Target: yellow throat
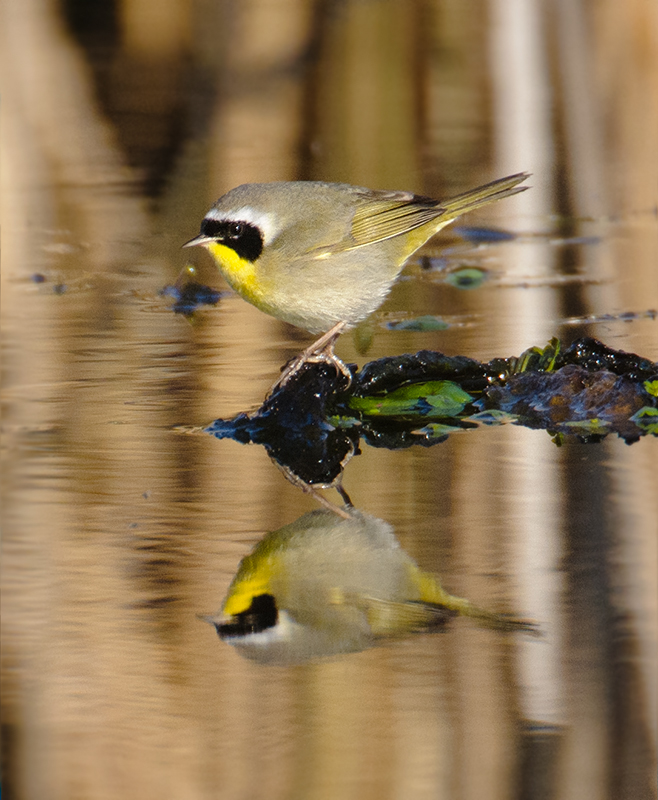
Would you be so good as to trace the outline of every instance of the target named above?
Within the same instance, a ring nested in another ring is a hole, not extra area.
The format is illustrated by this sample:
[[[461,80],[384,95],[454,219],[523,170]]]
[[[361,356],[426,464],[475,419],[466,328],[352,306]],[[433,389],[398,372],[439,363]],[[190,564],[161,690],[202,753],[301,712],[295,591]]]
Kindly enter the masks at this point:
[[[242,258],[231,248],[217,242],[210,242],[205,245],[212,256],[219,269],[231,287],[249,301],[258,307],[262,307],[263,292],[257,278],[255,266],[252,262]]]

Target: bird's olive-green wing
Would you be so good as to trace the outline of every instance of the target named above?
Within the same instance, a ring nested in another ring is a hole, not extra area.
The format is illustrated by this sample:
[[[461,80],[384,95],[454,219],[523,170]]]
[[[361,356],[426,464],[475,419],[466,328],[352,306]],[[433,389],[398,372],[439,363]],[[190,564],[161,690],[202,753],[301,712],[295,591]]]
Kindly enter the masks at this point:
[[[373,636],[391,636],[418,631],[427,631],[446,626],[450,619],[458,613],[442,605],[415,601],[395,601],[365,596],[360,600],[360,608],[365,611]]]
[[[525,173],[520,173],[497,180],[445,201],[439,201],[405,192],[357,191],[355,209],[351,224],[350,235],[324,251],[337,252],[358,248],[408,233],[433,221],[441,219],[446,224],[463,214],[526,189],[517,185],[529,176]],[[436,230],[444,226],[437,223]]]
[[[444,210],[438,202],[408,193],[373,193],[371,197],[356,208],[351,225],[351,247],[358,247],[402,235],[428,223],[444,214]]]
[[[335,238],[310,249],[304,254],[321,260],[331,255],[356,249],[403,235],[428,223],[444,214],[444,210],[437,201],[421,197],[405,192],[378,192],[366,190],[357,190],[352,197],[354,210],[350,219],[334,232]]]

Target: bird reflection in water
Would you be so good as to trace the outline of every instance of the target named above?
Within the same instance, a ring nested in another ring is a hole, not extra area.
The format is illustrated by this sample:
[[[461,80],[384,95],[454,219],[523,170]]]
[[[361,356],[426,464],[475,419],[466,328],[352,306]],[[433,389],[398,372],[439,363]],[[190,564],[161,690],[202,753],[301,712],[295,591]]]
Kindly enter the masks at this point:
[[[292,523],[266,535],[242,561],[219,614],[201,618],[214,625],[220,638],[237,649],[243,656],[262,663],[284,665],[299,663],[319,657],[361,651],[378,643],[410,634],[443,630],[451,618],[459,615],[474,618],[480,625],[503,631],[538,632],[534,624],[514,617],[489,612],[445,591],[435,576],[422,570],[400,546],[391,526],[384,521],[351,508],[344,517],[325,509],[307,513]]]

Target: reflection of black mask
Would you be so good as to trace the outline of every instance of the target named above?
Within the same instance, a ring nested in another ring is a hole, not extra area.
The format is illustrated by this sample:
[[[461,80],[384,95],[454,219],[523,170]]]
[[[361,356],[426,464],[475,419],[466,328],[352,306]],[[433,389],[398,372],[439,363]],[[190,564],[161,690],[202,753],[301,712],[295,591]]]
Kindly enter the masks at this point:
[[[248,634],[261,632],[276,625],[278,617],[278,613],[274,597],[268,593],[254,597],[248,609],[232,618],[231,622],[223,623],[214,623],[218,634],[222,639],[234,636],[243,636]]]

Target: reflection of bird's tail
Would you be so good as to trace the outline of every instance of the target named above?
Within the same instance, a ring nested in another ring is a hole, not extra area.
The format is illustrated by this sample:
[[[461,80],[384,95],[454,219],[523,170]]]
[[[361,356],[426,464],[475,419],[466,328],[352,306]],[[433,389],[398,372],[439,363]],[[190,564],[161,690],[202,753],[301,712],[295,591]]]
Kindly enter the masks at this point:
[[[481,626],[503,631],[523,631],[535,636],[541,635],[538,627],[534,622],[518,618],[513,615],[491,612],[472,604],[469,600],[449,594],[430,573],[423,573],[414,565],[411,570],[421,594],[421,600],[425,603],[445,608],[449,612],[472,618]]]
[[[519,173],[492,182],[469,191],[441,203],[440,206],[451,219],[503,198],[525,191],[529,187],[518,185],[529,177],[529,173]]]

